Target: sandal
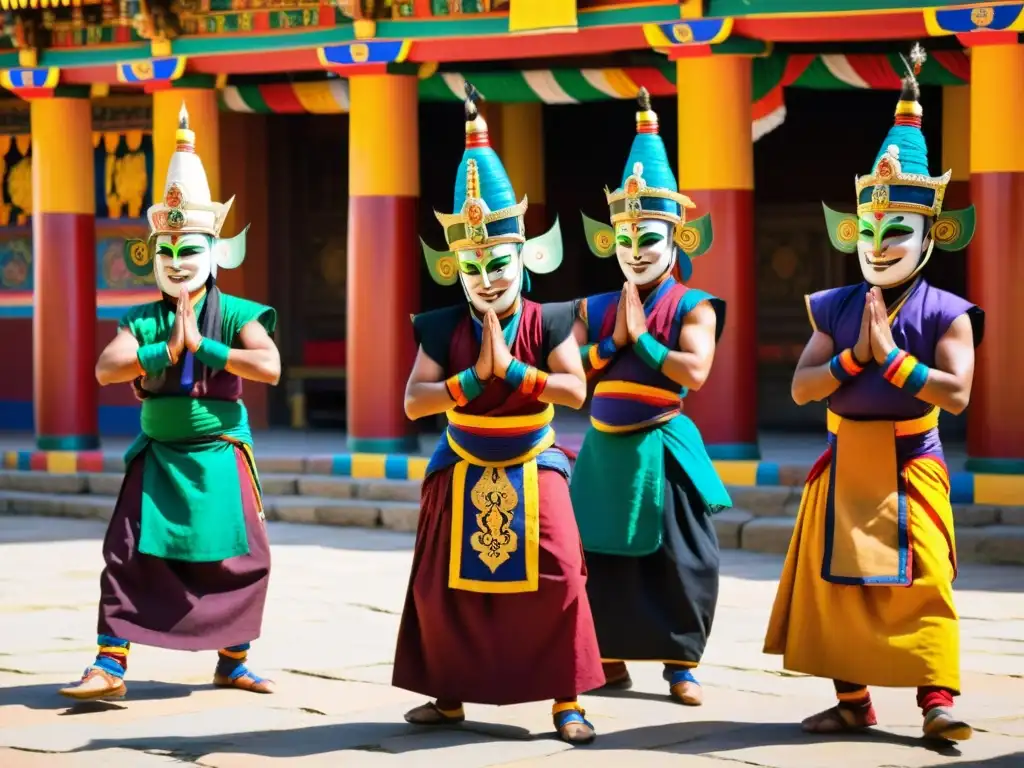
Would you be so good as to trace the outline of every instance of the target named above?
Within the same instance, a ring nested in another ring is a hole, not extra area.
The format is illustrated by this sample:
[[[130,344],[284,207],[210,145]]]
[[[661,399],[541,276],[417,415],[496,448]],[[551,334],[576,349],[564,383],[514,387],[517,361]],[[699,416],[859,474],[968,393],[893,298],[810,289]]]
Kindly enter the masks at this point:
[[[553,721],[557,732],[560,739],[572,745],[584,745],[592,743],[596,737],[596,732],[592,724],[585,719],[585,711],[578,704],[570,708],[553,713]]]
[[[973,730],[970,725],[965,722],[956,719],[949,710],[940,707],[936,707],[928,712],[924,719],[923,730],[925,738],[949,741],[967,741],[973,736]]]
[[[271,694],[275,692],[275,685],[273,681],[261,678],[250,671],[244,664],[240,664],[236,670],[230,675],[214,674],[213,685],[222,688],[231,688],[263,694]]]
[[[861,716],[847,708],[835,706],[805,719],[801,724],[804,731],[810,733],[823,734],[861,731],[876,724],[873,707],[867,715]]]
[[[459,724],[465,721],[465,715],[464,708],[460,705],[457,709],[447,710],[441,710],[435,702],[428,702],[405,713],[404,718],[410,724],[426,726],[447,725]]]
[[[82,701],[108,699],[122,699],[126,694],[126,686],[123,679],[96,667],[88,667],[79,682],[59,690],[60,695]]]

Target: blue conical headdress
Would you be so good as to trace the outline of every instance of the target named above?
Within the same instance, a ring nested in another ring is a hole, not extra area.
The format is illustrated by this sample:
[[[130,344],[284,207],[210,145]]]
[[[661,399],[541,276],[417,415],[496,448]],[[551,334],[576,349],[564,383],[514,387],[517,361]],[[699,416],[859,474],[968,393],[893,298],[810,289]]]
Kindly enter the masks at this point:
[[[650,96],[646,89],[641,88],[638,94],[637,133],[633,141],[623,174],[620,188],[613,192],[606,192],[613,225],[620,222],[655,218],[679,224],[685,221],[685,209],[696,207],[688,197],[678,192],[678,184],[671,167],[663,141],[660,136],[657,114],[651,109]]]
[[[500,159],[490,144],[487,122],[479,114],[476,103],[479,96],[474,87],[466,83],[467,95],[465,104],[466,124],[465,151],[457,172],[452,214],[434,213],[445,231],[446,240],[451,251],[485,248],[502,243],[525,243],[524,217],[527,207],[526,199],[517,204],[512,185]]]
[[[896,108],[894,125],[889,131],[875,160],[872,173],[856,179],[858,214],[903,212],[921,214],[933,217],[941,212],[945,190],[951,176],[951,170],[940,177],[929,177],[927,145],[921,127],[923,110],[919,102],[919,87],[916,77],[925,59],[925,54],[920,45],[915,45],[911,52],[907,75],[903,78],[900,99]]]

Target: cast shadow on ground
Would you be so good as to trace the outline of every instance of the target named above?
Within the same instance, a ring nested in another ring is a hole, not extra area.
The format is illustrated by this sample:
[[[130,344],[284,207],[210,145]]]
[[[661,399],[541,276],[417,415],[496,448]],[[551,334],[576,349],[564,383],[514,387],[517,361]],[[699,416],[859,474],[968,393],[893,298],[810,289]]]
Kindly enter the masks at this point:
[[[49,683],[8,687],[0,687],[0,707],[21,705],[33,710],[68,710],[61,715],[74,715],[114,709],[125,709],[124,704],[114,701],[76,702],[57,693],[62,684]],[[131,701],[154,701],[189,697],[194,692],[210,688],[210,685],[193,685],[152,681],[131,681]]]
[[[191,737],[165,736],[95,740],[73,752],[88,752],[114,748],[164,752],[176,757],[195,760],[212,753],[228,753],[275,758],[297,758],[345,750],[398,754],[485,742],[494,743],[557,738],[553,732],[530,734],[524,729],[499,724],[468,722],[460,726],[440,728],[415,727],[400,722],[378,723],[342,723],[253,733],[243,732]],[[626,730],[603,735],[585,750],[651,750],[680,755],[702,755],[769,746],[800,746],[826,742],[863,740],[930,750],[949,758],[961,755],[957,748],[878,730],[868,733],[839,736],[805,734],[794,724],[710,721],[667,724]],[[1019,768],[1019,764],[996,762],[958,763],[958,768]]]
[[[956,768],[1021,768],[1024,764],[1024,751],[1020,751],[1012,754],[963,762],[959,761],[955,764]],[[943,768],[949,765],[948,762],[925,767],[928,768]]]

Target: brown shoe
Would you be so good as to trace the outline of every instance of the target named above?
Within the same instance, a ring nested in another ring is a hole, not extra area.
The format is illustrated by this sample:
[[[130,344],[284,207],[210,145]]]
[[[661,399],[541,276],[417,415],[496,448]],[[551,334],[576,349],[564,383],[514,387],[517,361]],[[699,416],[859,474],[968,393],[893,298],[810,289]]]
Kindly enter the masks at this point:
[[[435,702],[428,702],[405,713],[404,718],[409,724],[428,726],[457,724],[465,721],[464,707],[460,706],[453,710],[441,710]]]
[[[669,691],[672,698],[683,705],[690,706],[700,706],[703,702],[703,688],[693,675],[691,670],[671,670],[667,668],[663,672],[663,677],[669,684]]]
[[[246,673],[235,678],[228,677],[228,676],[215,674],[213,680],[214,686],[224,688],[235,688],[256,693],[265,694],[271,694],[275,692],[276,688],[273,681],[264,679],[250,673]]]
[[[79,682],[59,690],[60,695],[78,700],[122,699],[126,694],[126,686],[122,678],[117,677],[97,667],[89,667]]]
[[[592,743],[596,737],[596,732],[592,724],[585,719],[585,710],[580,708],[561,711],[553,715],[553,721],[560,739],[572,745],[584,745]]]
[[[606,678],[606,682],[602,689],[611,690],[627,690],[632,688],[632,681],[625,662],[619,661],[613,662],[603,662],[602,667]]]
[[[933,708],[924,718],[923,731],[926,738],[950,741],[967,741],[973,736],[973,728],[966,723],[955,718],[949,710],[942,708]]]
[[[803,730],[809,733],[824,734],[861,731],[875,725],[876,721],[873,708],[869,708],[865,714],[859,714],[847,708],[836,706],[804,719],[801,724]]]

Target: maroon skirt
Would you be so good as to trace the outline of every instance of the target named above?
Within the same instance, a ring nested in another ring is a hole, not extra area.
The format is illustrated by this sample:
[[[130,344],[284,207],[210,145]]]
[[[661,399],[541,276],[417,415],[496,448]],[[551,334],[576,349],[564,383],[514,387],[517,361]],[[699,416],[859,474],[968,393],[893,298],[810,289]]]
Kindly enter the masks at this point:
[[[242,449],[236,448],[240,490],[250,553],[216,562],[191,562],[163,559],[138,552],[145,451],[129,464],[102,548],[106,566],[100,577],[101,592],[97,632],[136,643],[176,650],[215,650],[252,641],[260,635],[270,571],[270,549],[249,461]]]
[[[452,505],[452,467],[429,476],[424,482],[412,570],[399,633],[392,685],[448,702],[502,705],[570,697],[602,686],[605,682],[593,619],[586,592],[586,572],[582,548],[564,475],[544,468],[538,472],[540,533],[539,590],[514,594],[486,594],[450,589],[448,585]]]

